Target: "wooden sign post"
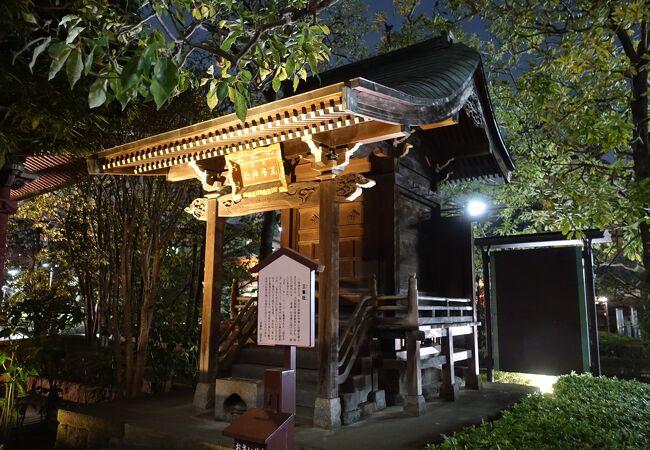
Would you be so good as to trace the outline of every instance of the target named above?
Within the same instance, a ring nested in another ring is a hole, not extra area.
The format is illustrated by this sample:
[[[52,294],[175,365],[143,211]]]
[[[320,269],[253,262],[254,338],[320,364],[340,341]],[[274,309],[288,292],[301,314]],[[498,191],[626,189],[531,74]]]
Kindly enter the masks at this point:
[[[315,346],[315,273],[320,265],[289,248],[282,248],[250,270],[259,273],[258,282],[258,313],[257,336],[258,345],[274,346],[278,345],[285,346],[284,368],[266,369],[264,376],[264,410],[254,410],[244,415],[223,431],[224,435],[234,437],[235,444],[247,445],[250,449],[264,448],[293,449],[296,406],[296,347],[304,347],[311,348]],[[279,420],[283,431],[277,434],[270,433],[280,439],[271,446],[271,441],[259,438],[251,427],[254,423],[247,425],[241,421],[247,421],[252,417],[270,417],[289,416],[290,420]],[[255,448],[254,443],[262,446]]]

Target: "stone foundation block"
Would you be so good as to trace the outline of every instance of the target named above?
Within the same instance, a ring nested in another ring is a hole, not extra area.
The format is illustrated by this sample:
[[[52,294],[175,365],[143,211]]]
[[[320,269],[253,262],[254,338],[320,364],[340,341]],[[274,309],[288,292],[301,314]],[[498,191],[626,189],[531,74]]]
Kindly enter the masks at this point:
[[[350,411],[358,409],[360,401],[359,392],[355,392],[349,393],[340,393],[341,403],[341,408],[343,412]]]
[[[247,409],[252,408],[263,407],[264,394],[263,381],[240,378],[223,378],[216,380],[215,387],[215,419],[223,421],[232,421]],[[239,406],[235,404],[236,396],[240,398]],[[238,411],[233,411],[234,407]],[[243,408],[243,411],[238,410]]]
[[[370,401],[374,402],[374,407],[375,411],[377,411],[385,409],[387,405],[386,400],[386,394],[384,390],[377,390],[371,392],[368,397]]]
[[[341,416],[341,420],[343,425],[348,425],[357,422],[362,419],[361,418],[362,414],[362,410],[358,408],[353,410],[348,411],[344,411]]]
[[[408,415],[413,416],[420,416],[424,412],[426,408],[426,404],[424,396],[420,395],[414,395],[412,396],[406,396],[406,400],[404,408],[404,412]]]
[[[331,399],[327,398],[316,398],[315,402],[313,424],[315,427],[329,429],[339,428],[341,425],[341,402],[339,397]]]

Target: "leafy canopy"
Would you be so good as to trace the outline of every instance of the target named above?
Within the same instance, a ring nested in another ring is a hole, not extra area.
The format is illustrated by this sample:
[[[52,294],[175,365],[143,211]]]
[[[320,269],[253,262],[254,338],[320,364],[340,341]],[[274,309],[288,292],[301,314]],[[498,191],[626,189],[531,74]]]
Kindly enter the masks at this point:
[[[23,12],[22,18],[30,30],[24,46],[13,58],[21,58],[31,71],[40,57],[49,59],[48,79],[65,76],[72,89],[82,78],[89,78],[88,105],[93,108],[116,101],[123,107],[138,98],[154,101],[158,108],[190,86],[205,86],[205,96],[210,109],[227,100],[232,103],[239,118],[244,121],[251,99],[250,90],[270,87],[277,92],[284,80],[291,80],[294,91],[302,78],[306,79],[309,71],[315,73],[319,63],[329,58],[329,52],[324,40],[330,30],[316,18],[318,12],[336,2],[332,0],[283,0],[241,2],[232,0],[215,0],[201,1],[181,0],[126,2],[110,2],[103,0],[84,0],[62,17],[52,16],[50,7]]]

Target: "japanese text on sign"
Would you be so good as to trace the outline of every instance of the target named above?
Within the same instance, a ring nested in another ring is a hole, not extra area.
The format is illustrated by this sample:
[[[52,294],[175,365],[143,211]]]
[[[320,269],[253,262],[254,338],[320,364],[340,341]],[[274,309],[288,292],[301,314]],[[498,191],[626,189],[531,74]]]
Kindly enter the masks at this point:
[[[259,284],[258,325],[258,345],[291,345],[303,347],[314,347],[314,319],[313,308],[314,276],[313,272],[290,258],[283,256],[264,269],[260,273]]]

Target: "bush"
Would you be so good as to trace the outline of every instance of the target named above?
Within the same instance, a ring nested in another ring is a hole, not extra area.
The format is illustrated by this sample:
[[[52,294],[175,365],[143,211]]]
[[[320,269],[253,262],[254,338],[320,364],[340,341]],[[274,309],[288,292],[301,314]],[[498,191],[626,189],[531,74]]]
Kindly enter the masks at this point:
[[[595,378],[588,374],[564,376],[557,380],[554,394],[533,394],[522,402],[503,412],[501,419],[465,429],[448,437],[440,445],[428,445],[427,450],[494,449],[539,449],[638,449],[650,447],[650,386],[636,381],[627,381],[603,377]]]
[[[612,333],[603,332],[599,332],[601,362],[601,366],[603,375],[627,379],[636,379],[641,381],[650,382],[650,356],[647,349],[645,349],[641,340]]]

